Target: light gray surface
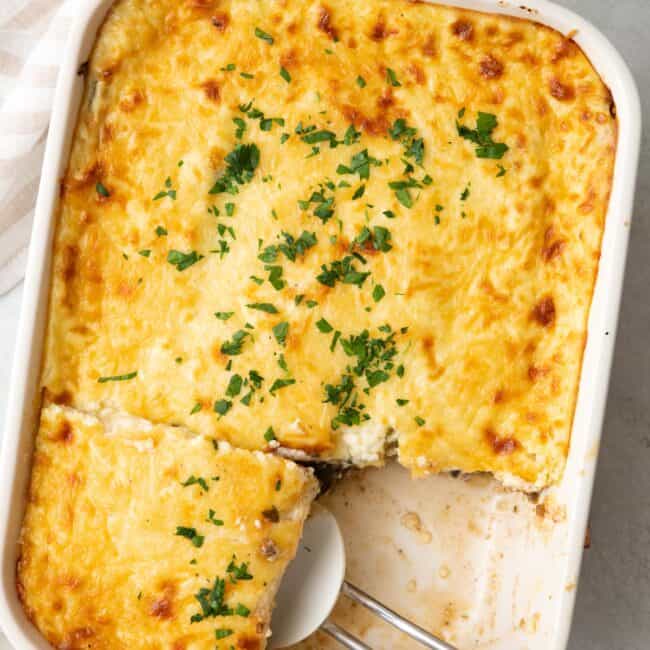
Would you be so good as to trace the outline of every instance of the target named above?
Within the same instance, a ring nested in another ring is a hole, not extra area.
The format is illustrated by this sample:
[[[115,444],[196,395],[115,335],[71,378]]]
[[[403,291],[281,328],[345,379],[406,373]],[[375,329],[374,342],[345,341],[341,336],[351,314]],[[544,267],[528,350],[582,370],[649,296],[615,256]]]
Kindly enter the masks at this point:
[[[592,547],[585,554],[572,635],[568,650],[648,650],[650,646],[650,347],[648,343],[650,327],[650,251],[648,247],[650,230],[650,139],[644,130],[637,196],[631,238],[621,316],[591,517]],[[623,55],[631,68],[641,92],[645,124],[650,126],[650,0],[556,0],[590,20],[606,34]],[[0,299],[0,423],[4,418],[10,369],[22,291],[20,287]]]

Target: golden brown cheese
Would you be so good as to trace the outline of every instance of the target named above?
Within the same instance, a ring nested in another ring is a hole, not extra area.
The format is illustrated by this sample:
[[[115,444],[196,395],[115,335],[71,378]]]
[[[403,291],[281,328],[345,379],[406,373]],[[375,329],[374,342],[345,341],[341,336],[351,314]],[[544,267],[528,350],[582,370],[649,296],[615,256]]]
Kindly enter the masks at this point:
[[[90,410],[108,406],[158,422],[181,424],[247,448],[264,448],[269,426],[284,448],[361,463],[382,463],[385,440],[398,438],[400,461],[416,474],[454,469],[492,472],[510,483],[537,490],[560,478],[566,458],[616,147],[616,122],[609,92],[578,46],[560,34],[532,22],[401,0],[299,2],[260,0],[120,0],[109,13],[88,66],[87,87],[62,192],[43,383],[50,400]],[[226,157],[239,144],[258,146],[259,163],[234,193],[208,193],[228,167]],[[367,365],[342,345],[368,330],[370,339],[387,339],[387,324],[395,336],[378,356],[395,348],[396,356]],[[479,158],[473,138],[479,112],[496,116],[490,139],[509,148],[500,159]],[[292,259],[266,248],[284,242],[283,232],[297,238],[304,232],[318,241]],[[333,288],[317,278],[330,264],[352,254]],[[372,161],[366,174],[359,155],[366,151]],[[358,173],[336,173],[355,161]],[[373,236],[353,245],[366,226]],[[125,380],[98,382],[101,377],[126,376]],[[470,130],[462,138],[456,121]]]
[[[308,471],[272,455],[233,449],[225,442],[214,448],[212,441],[179,429],[134,422],[113,416],[104,420],[54,405],[44,408],[36,444],[33,473],[18,565],[18,590],[28,615],[53,647],[62,649],[131,650],[158,648],[192,650],[234,647],[252,650],[265,648],[274,593],[287,564],[293,557],[317,482]],[[205,611],[196,596],[212,598],[215,587],[225,590],[202,620],[192,623],[190,618]],[[217,629],[224,641],[215,643]]]

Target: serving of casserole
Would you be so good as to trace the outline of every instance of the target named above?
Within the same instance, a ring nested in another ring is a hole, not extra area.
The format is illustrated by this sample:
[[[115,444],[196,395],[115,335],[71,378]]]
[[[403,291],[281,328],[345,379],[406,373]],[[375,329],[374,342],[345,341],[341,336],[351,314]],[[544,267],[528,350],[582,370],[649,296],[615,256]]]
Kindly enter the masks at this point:
[[[107,13],[88,62],[79,67],[85,86],[68,165],[61,181],[41,382],[43,405],[18,570],[19,594],[30,618],[57,648],[145,648],[151,635],[176,650],[207,647],[264,647],[274,590],[295,549],[314,489],[312,474],[289,460],[380,467],[393,455],[415,477],[451,471],[492,474],[505,486],[536,493],[561,481],[567,456],[617,147],[617,117],[612,95],[575,41],[541,24],[511,17],[401,0],[301,2],[292,0],[117,0]],[[129,598],[142,617],[120,614]],[[91,550],[89,539],[99,531],[102,538]]]
[[[387,446],[397,444],[399,459],[417,475],[430,471],[494,472],[508,484],[537,490],[559,479],[565,461],[616,146],[616,122],[609,92],[579,48],[556,32],[535,23],[426,5],[382,0],[367,4],[121,0],[110,11],[88,65],[86,89],[68,169],[63,181],[43,379],[47,400],[86,410],[109,407],[157,422],[180,424],[248,449],[283,448],[313,457],[363,464],[382,463]]]

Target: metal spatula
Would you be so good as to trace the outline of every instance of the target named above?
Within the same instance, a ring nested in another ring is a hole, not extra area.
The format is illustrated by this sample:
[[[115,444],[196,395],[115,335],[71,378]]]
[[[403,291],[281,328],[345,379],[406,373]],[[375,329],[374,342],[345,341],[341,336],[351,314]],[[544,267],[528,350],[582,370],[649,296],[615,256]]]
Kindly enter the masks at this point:
[[[336,519],[323,507],[315,505],[311,515],[305,526],[297,555],[285,575],[276,599],[276,606],[272,621],[271,648],[282,648],[300,642],[319,628],[337,640],[341,645],[354,650],[372,650],[369,646],[328,619],[340,593],[357,602],[387,622],[419,642],[425,647],[435,650],[455,650],[452,646],[405,619],[345,580],[345,552],[342,538]]]

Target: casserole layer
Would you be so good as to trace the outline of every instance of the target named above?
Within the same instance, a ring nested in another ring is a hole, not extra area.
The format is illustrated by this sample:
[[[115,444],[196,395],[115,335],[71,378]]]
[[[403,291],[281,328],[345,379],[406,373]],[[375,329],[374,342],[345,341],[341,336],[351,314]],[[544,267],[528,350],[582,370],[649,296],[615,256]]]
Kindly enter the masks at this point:
[[[23,529],[17,579],[19,595],[29,616],[54,648],[136,649],[163,648],[198,650],[218,647],[265,648],[274,595],[287,563],[293,558],[317,483],[310,471],[275,456],[242,450],[173,428],[103,413],[99,418],[54,405],[44,408],[37,437],[28,507]]]
[[[48,400],[88,410],[110,407],[158,422],[181,424],[252,450],[280,446],[308,456],[366,464],[382,463],[386,439],[397,439],[400,461],[416,474],[454,469],[491,472],[510,485],[537,490],[560,478],[567,453],[589,311],[612,175],[617,130],[610,95],[587,59],[571,40],[532,22],[407,2],[320,2],[121,0],[110,12],[86,70],[87,88],[62,193],[43,380]]]

